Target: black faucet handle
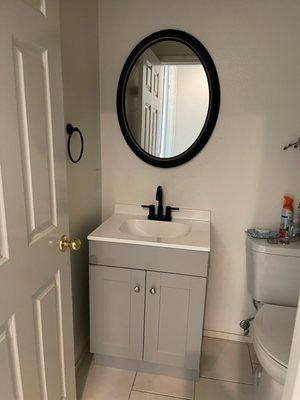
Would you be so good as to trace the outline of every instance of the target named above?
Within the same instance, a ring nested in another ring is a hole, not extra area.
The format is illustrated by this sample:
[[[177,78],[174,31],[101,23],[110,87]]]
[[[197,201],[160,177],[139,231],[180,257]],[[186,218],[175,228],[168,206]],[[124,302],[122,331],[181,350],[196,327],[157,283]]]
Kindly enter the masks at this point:
[[[148,208],[149,210],[148,219],[152,219],[155,215],[155,205],[141,205],[142,208]]]
[[[179,211],[179,208],[177,207],[166,206],[166,212],[165,216],[167,221],[171,221],[172,219],[172,217],[171,212],[174,211]]]
[[[179,208],[178,207],[166,206],[166,211],[179,211]]]

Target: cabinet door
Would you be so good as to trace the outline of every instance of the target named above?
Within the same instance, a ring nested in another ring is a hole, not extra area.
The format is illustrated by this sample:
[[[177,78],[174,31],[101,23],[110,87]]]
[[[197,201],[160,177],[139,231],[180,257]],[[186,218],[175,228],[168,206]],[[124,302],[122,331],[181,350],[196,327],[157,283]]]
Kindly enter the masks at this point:
[[[199,370],[205,297],[206,285],[206,279],[202,278],[172,274],[152,272],[147,272],[146,299],[146,310],[144,360],[150,362],[163,364],[190,369]]]
[[[101,354],[121,357],[133,359],[142,359],[143,349],[144,307],[145,289],[145,271],[90,265],[90,342],[91,352]]]

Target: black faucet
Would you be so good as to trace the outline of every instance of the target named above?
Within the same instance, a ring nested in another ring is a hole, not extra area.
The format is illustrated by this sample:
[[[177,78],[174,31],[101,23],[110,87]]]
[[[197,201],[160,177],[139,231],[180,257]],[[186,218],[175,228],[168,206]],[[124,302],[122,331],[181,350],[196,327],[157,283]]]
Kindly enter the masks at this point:
[[[151,204],[152,205],[142,205],[143,208],[149,208],[149,212],[148,217],[149,220],[170,221],[172,220],[172,216],[171,214],[172,210],[177,211],[180,209],[176,207],[166,206],[166,211],[164,215],[163,202],[163,191],[161,186],[157,186],[156,197],[157,202],[158,200],[157,213],[155,213],[155,205]]]
[[[160,186],[158,186],[156,192],[156,199],[158,202],[157,213],[157,217],[163,217],[163,194],[162,187]]]

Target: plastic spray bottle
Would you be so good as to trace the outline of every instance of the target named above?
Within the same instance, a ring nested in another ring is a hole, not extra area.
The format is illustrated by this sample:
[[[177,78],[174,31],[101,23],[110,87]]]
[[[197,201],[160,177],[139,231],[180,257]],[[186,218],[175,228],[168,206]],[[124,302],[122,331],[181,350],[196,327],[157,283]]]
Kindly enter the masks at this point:
[[[295,239],[300,237],[300,201],[299,201],[297,209],[295,209],[293,217],[292,235],[293,238]]]
[[[293,222],[293,198],[292,198],[288,196],[284,196],[284,202],[281,215],[281,219],[280,228],[279,232],[281,241],[286,242],[288,242],[291,233],[291,229]]]

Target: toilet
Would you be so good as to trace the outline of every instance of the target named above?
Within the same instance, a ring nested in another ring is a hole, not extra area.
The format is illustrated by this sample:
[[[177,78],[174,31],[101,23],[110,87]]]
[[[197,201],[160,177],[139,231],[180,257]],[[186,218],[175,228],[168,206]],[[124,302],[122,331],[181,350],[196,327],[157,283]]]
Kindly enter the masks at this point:
[[[287,369],[296,315],[300,284],[300,241],[294,242],[287,245],[267,243],[267,240],[255,239],[247,237],[246,242],[247,268],[247,277],[248,289],[258,306],[258,310],[253,323],[253,339],[255,352],[263,370],[256,375],[257,400],[281,400]]]

